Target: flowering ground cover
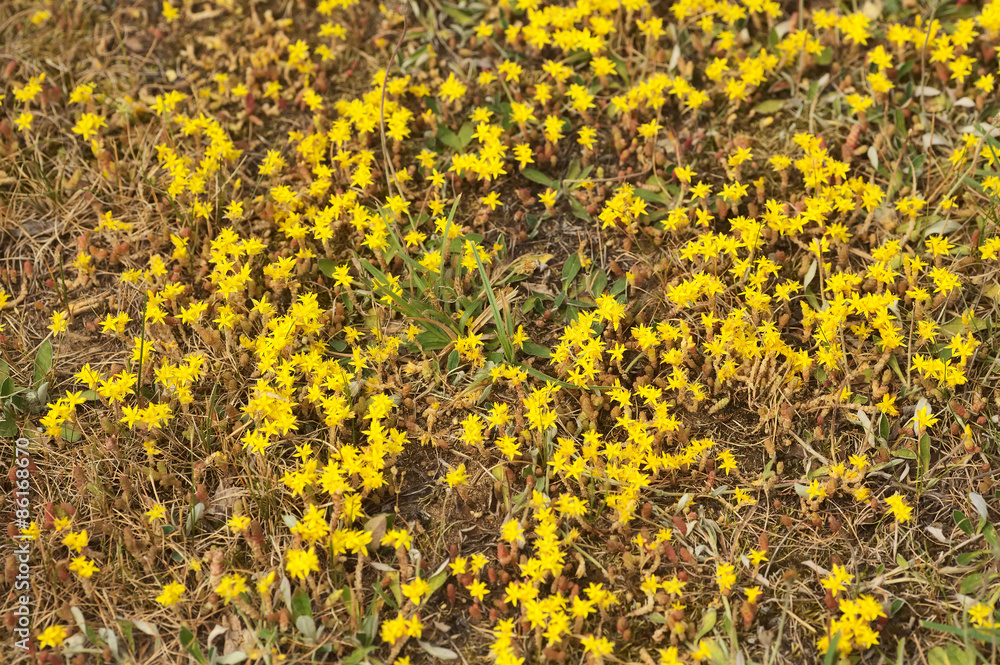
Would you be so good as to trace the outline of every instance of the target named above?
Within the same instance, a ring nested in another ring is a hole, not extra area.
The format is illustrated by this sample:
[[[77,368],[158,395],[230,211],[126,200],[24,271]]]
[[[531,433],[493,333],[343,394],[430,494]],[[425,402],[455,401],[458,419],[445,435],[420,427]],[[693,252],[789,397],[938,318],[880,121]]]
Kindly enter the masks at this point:
[[[777,2],[773,0],[433,0],[385,5],[355,0],[8,1],[0,4],[0,425],[4,576],[2,651],[18,663],[624,663],[916,663],[970,665],[1000,658],[998,496],[1000,181],[1000,2]]]

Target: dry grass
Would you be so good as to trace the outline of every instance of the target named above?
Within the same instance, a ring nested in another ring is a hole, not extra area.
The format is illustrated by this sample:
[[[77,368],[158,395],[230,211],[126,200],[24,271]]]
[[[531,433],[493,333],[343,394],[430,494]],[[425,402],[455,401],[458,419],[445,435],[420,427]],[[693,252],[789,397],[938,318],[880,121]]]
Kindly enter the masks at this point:
[[[12,464],[0,504],[11,540],[30,533],[30,640],[17,633],[18,556],[5,553],[2,649],[18,663],[313,662],[747,663],[838,662],[823,638],[839,640],[842,662],[994,663],[999,538],[996,533],[998,259],[996,97],[985,77],[996,70],[997,4],[868,3],[860,13],[827,4],[768,16],[747,3],[566,4],[522,3],[174,2],[114,2],[13,2],[0,5],[0,293],[1,454]],[[16,434],[30,439],[30,517],[19,517]],[[811,55],[791,43],[800,28],[819,46]],[[105,120],[86,139],[79,129],[86,112]],[[952,382],[921,369],[938,360]],[[925,37],[931,18],[950,36]],[[962,81],[951,75],[966,56],[972,60]]]

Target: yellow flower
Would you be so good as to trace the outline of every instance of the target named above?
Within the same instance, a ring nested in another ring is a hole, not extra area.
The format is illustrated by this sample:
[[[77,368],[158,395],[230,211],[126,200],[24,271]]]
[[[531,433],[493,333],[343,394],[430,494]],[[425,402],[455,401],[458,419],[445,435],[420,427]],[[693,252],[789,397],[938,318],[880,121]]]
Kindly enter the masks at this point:
[[[83,113],[71,131],[82,136],[84,140],[89,141],[91,137],[97,134],[99,129],[107,126],[104,118],[92,113]]]
[[[95,88],[94,88],[93,84],[81,84],[76,86],[70,95],[69,102],[71,104],[77,104],[86,102],[91,100]]]
[[[387,531],[381,542],[382,545],[387,545],[396,549],[401,548],[408,551],[412,545],[412,536],[404,529],[393,529]]]
[[[992,619],[994,612],[994,607],[983,603],[977,603],[968,609],[969,618],[976,627],[989,629],[994,627],[995,625]]]
[[[34,116],[32,112],[22,112],[15,120],[19,131],[23,132],[31,128],[31,126]]]
[[[166,513],[165,507],[158,503],[149,510],[144,513],[151,524],[157,520],[161,520],[165,517]]]
[[[58,646],[67,638],[68,634],[65,628],[59,625],[49,627],[39,634],[37,638],[39,647],[41,649]]]
[[[33,521],[26,527],[20,529],[20,534],[22,538],[30,540],[35,540],[39,538],[40,534],[40,529],[35,521]]]
[[[716,576],[716,581],[720,589],[724,593],[728,592],[736,582],[735,567],[733,564],[727,563],[717,565]]]
[[[230,220],[237,220],[242,219],[244,215],[243,204],[241,201],[233,200],[227,205],[224,217]]]
[[[304,581],[310,572],[314,572],[319,570],[319,563],[314,546],[307,550],[297,549],[289,550],[287,554],[286,569],[292,577],[297,578]]]
[[[228,520],[227,524],[232,531],[241,532],[248,528],[251,522],[251,518],[244,515],[234,515]]]
[[[711,657],[711,642],[702,638],[699,643],[697,650],[693,651],[690,655],[696,662],[700,662],[705,659]]]
[[[688,184],[690,184],[692,178],[695,173],[690,167],[675,167],[673,171],[674,176],[681,182]]]
[[[472,597],[478,601],[482,601],[489,592],[485,583],[479,580],[477,580],[467,587]]]
[[[881,413],[892,416],[899,416],[899,411],[895,406],[896,394],[887,393],[882,396],[881,401],[876,405]]]
[[[256,589],[259,594],[263,595],[267,594],[276,577],[276,572],[273,570],[266,575],[260,578],[256,586]]]
[[[71,533],[64,537],[61,543],[71,550],[76,552],[80,552],[85,548],[86,548],[89,542],[87,531],[84,529],[79,532]]]
[[[82,578],[87,579],[100,569],[94,563],[94,562],[83,556],[73,558],[68,567],[70,571],[74,572]]]
[[[501,537],[506,541],[512,543],[519,542],[523,542],[524,529],[520,525],[517,519],[513,518],[505,522],[501,530]]]
[[[848,573],[845,567],[835,564],[829,576],[821,580],[821,584],[824,588],[830,590],[835,597],[839,592],[847,590],[848,585],[853,581],[854,576]]]
[[[402,595],[412,602],[415,605],[419,605],[423,596],[429,593],[430,587],[427,581],[421,578],[417,578],[406,584],[402,585],[401,589]]]
[[[57,336],[64,332],[68,329],[68,314],[63,311],[57,311],[52,314],[50,326],[47,327],[52,331],[53,335]]]
[[[922,434],[928,428],[939,422],[939,419],[934,417],[929,405],[924,405],[915,411],[915,415],[911,418],[910,422],[915,424],[917,433]]]
[[[467,480],[467,476],[465,464],[463,463],[455,469],[446,474],[446,481],[449,487],[453,488],[458,485],[466,484]]]
[[[581,637],[580,641],[585,653],[588,653],[599,659],[604,656],[612,654],[614,650],[614,643],[604,637],[598,637],[589,634]]]
[[[479,553],[475,553],[471,558],[470,562],[471,570],[473,573],[478,575],[479,573],[489,560],[486,557]]]
[[[483,205],[489,206],[491,211],[495,210],[500,203],[499,197],[499,193],[494,190],[490,194],[486,196],[481,198],[480,201]]]
[[[728,157],[727,162],[730,167],[734,167],[738,166],[752,158],[752,151],[748,148],[739,148],[736,152]]]
[[[237,573],[232,573],[223,577],[220,583],[213,591],[223,598],[226,604],[248,590],[246,584],[245,577]]]
[[[450,103],[452,103],[465,96],[467,90],[466,86],[456,79],[455,75],[452,71],[447,80],[442,83],[439,89],[439,97]]]
[[[543,193],[539,194],[539,199],[542,204],[547,208],[552,208],[555,203],[557,192],[551,189],[552,188],[547,188]]]
[[[912,519],[912,512],[913,508],[907,503],[904,496],[897,492],[893,495],[886,498],[886,502],[889,506],[888,511],[892,513],[897,523],[902,523]]]
[[[156,597],[156,602],[166,607],[172,606],[178,602],[186,590],[183,584],[176,582],[171,582],[164,586],[160,595]]]

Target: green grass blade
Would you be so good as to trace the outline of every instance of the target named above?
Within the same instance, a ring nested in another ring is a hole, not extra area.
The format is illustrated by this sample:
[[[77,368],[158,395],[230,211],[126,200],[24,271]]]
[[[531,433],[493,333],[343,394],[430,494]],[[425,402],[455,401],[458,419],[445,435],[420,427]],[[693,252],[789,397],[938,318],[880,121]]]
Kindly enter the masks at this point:
[[[491,308],[498,337],[504,350],[504,354],[508,362],[514,362],[514,350],[513,345],[510,339],[510,333],[507,328],[507,323],[502,317],[500,313],[492,286],[489,281],[485,268],[479,256],[478,251],[474,243],[471,246],[478,270],[483,281],[486,294]]]

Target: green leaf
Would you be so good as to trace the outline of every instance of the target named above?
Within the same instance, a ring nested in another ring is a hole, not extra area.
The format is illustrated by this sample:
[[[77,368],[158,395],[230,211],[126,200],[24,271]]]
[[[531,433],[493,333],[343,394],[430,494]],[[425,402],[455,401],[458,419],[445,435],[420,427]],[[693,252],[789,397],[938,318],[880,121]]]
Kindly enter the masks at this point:
[[[575,177],[567,179],[574,181],[570,183],[570,189],[574,190],[584,186],[588,181],[588,177],[595,167],[592,165],[588,165]]]
[[[447,336],[445,329],[450,329],[453,324],[446,316],[431,308],[427,303],[405,298],[391,289],[385,288],[389,281],[386,275],[368,261],[363,259],[359,262],[365,270],[375,278],[379,286],[372,285],[373,292],[376,290],[381,294],[389,297],[396,309],[407,317],[438,328]]]
[[[949,645],[935,647],[930,650],[927,655],[927,661],[928,665],[974,665],[977,661],[975,654],[964,649],[958,645],[954,644],[947,644]]]
[[[766,100],[759,103],[752,108],[752,111],[764,115],[770,115],[780,111],[784,106],[787,100],[774,99]]]
[[[550,349],[544,346],[530,342],[525,342],[522,347],[524,352],[533,356],[546,359],[551,358],[551,353]]]
[[[36,387],[42,383],[48,373],[51,369],[53,361],[53,350],[50,340],[46,339],[41,345],[36,353],[34,364],[33,385]]]
[[[896,108],[894,111],[894,118],[897,129],[900,133],[900,136],[906,136],[907,134],[905,118],[902,113],[902,109]]]
[[[943,632],[958,636],[966,640],[970,638],[991,643],[995,645],[1000,645],[1000,636],[992,633],[972,628],[964,628],[942,624],[930,621],[921,621],[921,627],[929,629]]]
[[[298,617],[305,616],[312,618],[311,601],[309,594],[305,590],[301,589],[293,595],[292,604],[293,620],[297,620]]]
[[[558,183],[554,180],[540,171],[533,169],[524,169],[520,171],[523,176],[532,181],[553,189],[558,189]]]
[[[710,609],[703,614],[703,615],[700,627],[693,641],[696,643],[713,629],[717,621],[717,613],[715,609]]]
[[[955,523],[966,535],[971,536],[974,532],[974,528],[971,522],[961,511],[955,510],[953,513],[953,519]]]
[[[428,581],[428,597],[442,587],[449,577],[449,571],[446,569],[437,572],[430,577]]]
[[[567,180],[577,180],[580,174],[581,170],[581,165],[578,157],[571,162],[565,178]]]
[[[541,381],[554,384],[567,389],[578,390],[577,386],[548,375],[534,368],[522,363],[517,363],[516,366],[535,378]]]
[[[479,314],[479,310],[482,304],[481,302],[475,302],[464,309],[459,324],[459,330],[465,330],[470,320],[475,318]]]
[[[199,502],[190,510],[185,522],[185,528],[184,530],[186,535],[191,535],[198,521],[204,513],[205,507],[204,503]]]
[[[337,263],[332,260],[325,258],[320,258],[318,261],[318,268],[324,275],[328,277],[332,277],[334,269],[337,267]]]
[[[431,351],[440,350],[448,346],[451,340],[445,335],[435,328],[430,328],[416,336],[416,340],[420,346],[425,351]]]
[[[379,584],[373,584],[372,588],[377,596],[379,597],[387,604],[397,611],[399,610],[399,603],[392,597],[385,593]],[[393,594],[398,586],[398,579],[393,585]],[[390,575],[396,575],[398,578],[398,573],[390,573]]]
[[[80,440],[83,436],[79,426],[74,423],[69,423],[62,426],[60,435],[63,440],[69,443],[74,443]]]
[[[122,634],[129,646],[130,650],[135,650],[135,646],[133,634],[133,625],[130,621],[119,619],[115,621],[120,627]]]
[[[977,559],[987,553],[984,549],[979,551],[958,553],[956,556],[956,562],[961,566],[966,566],[971,564]]]
[[[462,148],[466,147],[471,141],[475,132],[474,128],[471,122],[465,122],[460,129],[457,136],[461,147]]]
[[[880,416],[878,428],[880,437],[883,441],[887,442],[890,430],[890,424],[888,419],[885,414],[881,414]]]
[[[592,295],[596,297],[602,295],[607,285],[608,279],[608,274],[602,270],[595,273],[590,290]]]
[[[669,199],[661,192],[655,192],[646,188],[636,187],[633,193],[635,196],[648,203],[656,203],[665,204],[669,203]]]
[[[440,125],[438,129],[437,138],[443,144],[456,150],[461,150],[463,147],[459,138],[454,132],[442,125]]]
[[[824,665],[834,665],[838,657],[838,646],[841,639],[841,633],[837,631],[830,640],[824,658]]]
[[[573,215],[585,222],[591,222],[592,220],[591,216],[581,202],[574,197],[569,197],[570,208]]]
[[[5,417],[0,423],[0,437],[8,438],[12,438],[16,437],[18,433],[17,422],[12,411],[4,409]]]
[[[972,595],[983,587],[984,579],[984,575],[980,573],[976,573],[963,578],[960,584],[960,590],[963,595]]]
[[[991,524],[987,523],[983,528],[982,532],[985,539],[992,549],[994,556],[1000,558],[1000,538],[997,533],[995,527]]]
[[[921,471],[922,474],[926,474],[929,470],[930,464],[930,441],[929,434],[925,432],[921,437],[919,441],[919,451]]]
[[[423,650],[434,659],[441,660],[454,660],[458,659],[458,654],[450,649],[433,645],[428,642],[422,640],[418,640],[418,643]]]
[[[810,85],[808,89],[807,96],[807,100],[811,103],[818,93],[819,88],[817,81],[813,80]]]
[[[181,644],[190,655],[203,665],[207,665],[207,661],[192,631],[186,627],[182,627],[179,636]]]
[[[356,665],[366,659],[367,654],[372,651],[378,648],[374,646],[368,646],[366,647],[360,647],[356,649],[342,661],[342,665]]]
[[[478,249],[472,244],[473,256],[477,265],[478,270],[483,281],[484,286],[493,316],[496,332],[499,338],[508,362],[513,362],[515,356],[513,346],[510,339],[510,333],[505,322],[501,316],[487,273],[478,253]]]
[[[437,138],[440,142],[457,151],[461,150],[471,142],[474,133],[474,129],[471,123],[467,122],[459,129],[457,134],[441,124],[438,129]]]
[[[462,11],[457,7],[446,3],[442,3],[441,8],[444,12],[464,26],[470,24],[473,20],[473,18]]]
[[[976,317],[973,317],[967,326],[963,322],[961,317],[955,317],[950,321],[942,325],[941,329],[953,335],[963,334],[967,328],[972,332],[980,332],[986,330],[990,327],[990,321]]]
[[[564,288],[574,281],[580,270],[582,263],[578,252],[575,252],[569,256],[564,264],[562,272],[562,277]]]

